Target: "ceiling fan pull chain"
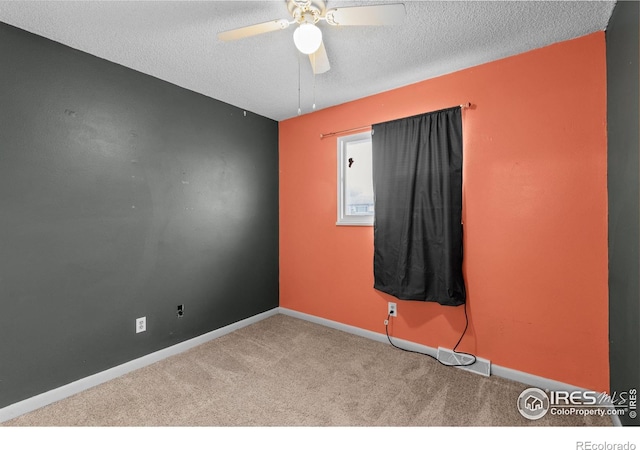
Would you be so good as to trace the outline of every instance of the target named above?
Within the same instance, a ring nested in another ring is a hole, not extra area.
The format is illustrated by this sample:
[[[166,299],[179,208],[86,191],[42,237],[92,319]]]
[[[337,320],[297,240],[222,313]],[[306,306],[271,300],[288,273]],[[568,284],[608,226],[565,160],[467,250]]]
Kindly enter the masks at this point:
[[[314,70],[313,73],[313,101],[312,110],[315,111],[316,107],[316,75]],[[314,66],[315,64],[315,54],[313,55],[314,61]]]
[[[299,51],[298,54],[298,115],[301,115],[301,66],[300,59],[301,57]]]

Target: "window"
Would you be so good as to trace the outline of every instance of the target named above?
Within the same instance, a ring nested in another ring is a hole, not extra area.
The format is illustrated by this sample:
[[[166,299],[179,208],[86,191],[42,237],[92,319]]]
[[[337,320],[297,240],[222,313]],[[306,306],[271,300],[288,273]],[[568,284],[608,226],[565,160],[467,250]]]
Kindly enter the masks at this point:
[[[374,201],[372,177],[372,159],[371,132],[366,132],[338,138],[338,210],[337,225],[373,225],[374,213]]]

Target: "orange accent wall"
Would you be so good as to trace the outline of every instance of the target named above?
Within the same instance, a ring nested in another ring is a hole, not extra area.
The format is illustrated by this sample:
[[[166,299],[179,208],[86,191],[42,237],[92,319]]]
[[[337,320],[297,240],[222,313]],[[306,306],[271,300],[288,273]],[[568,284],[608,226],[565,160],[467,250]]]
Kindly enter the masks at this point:
[[[467,305],[471,325],[458,350],[472,352],[495,364],[588,389],[609,390],[608,340],[606,126],[606,66],[603,31],[280,122],[279,133],[280,171],[280,306],[383,334],[388,300],[398,303],[398,317],[392,320],[392,336],[434,347],[453,348],[464,327],[463,308],[413,301],[400,301],[373,289],[373,227],[336,226],[336,137],[320,139],[318,135],[449,107],[470,101],[473,107],[463,111],[464,164],[463,168],[464,270],[468,292]]]

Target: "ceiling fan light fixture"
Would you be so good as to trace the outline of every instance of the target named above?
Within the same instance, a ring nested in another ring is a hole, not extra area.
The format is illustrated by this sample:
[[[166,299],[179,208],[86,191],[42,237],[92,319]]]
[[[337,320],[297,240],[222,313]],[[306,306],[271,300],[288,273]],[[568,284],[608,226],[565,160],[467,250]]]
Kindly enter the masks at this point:
[[[299,51],[305,54],[313,54],[318,50],[322,42],[322,32],[315,24],[304,22],[294,31],[293,38],[296,46]]]

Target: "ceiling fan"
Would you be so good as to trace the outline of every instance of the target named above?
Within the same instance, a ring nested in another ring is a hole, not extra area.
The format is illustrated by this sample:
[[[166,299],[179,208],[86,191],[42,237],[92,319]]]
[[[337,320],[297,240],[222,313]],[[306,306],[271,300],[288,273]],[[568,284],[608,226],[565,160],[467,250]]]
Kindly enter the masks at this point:
[[[299,51],[309,56],[314,74],[324,73],[330,69],[329,59],[322,38],[322,32],[316,24],[320,21],[324,21],[332,26],[393,25],[401,22],[405,14],[405,7],[402,3],[357,6],[334,8],[327,10],[324,0],[286,0],[287,7],[293,19],[279,19],[222,32],[217,35],[221,41],[230,41],[288,28],[291,24],[298,24],[293,36],[294,42]]]

